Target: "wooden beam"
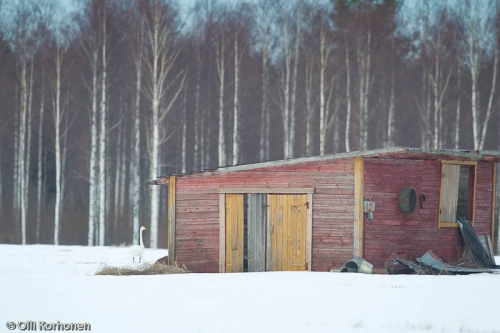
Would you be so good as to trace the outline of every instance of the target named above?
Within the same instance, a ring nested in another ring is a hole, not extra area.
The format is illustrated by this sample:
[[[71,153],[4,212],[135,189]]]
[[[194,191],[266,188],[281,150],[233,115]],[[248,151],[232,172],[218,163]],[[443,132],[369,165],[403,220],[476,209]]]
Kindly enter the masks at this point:
[[[306,231],[306,258],[307,270],[310,271],[312,270],[312,242],[313,214],[313,194],[308,192],[307,197],[307,213],[306,224],[307,222]]]
[[[225,247],[226,237],[225,222],[226,218],[225,215],[226,208],[225,207],[225,194],[221,193],[219,196],[219,273],[225,273]]]
[[[363,211],[364,191],[364,160],[362,156],[356,156],[354,159],[355,187],[355,191],[354,232],[354,256],[363,257],[364,227],[364,215]]]
[[[222,188],[222,187],[218,189],[218,193],[233,194],[311,194],[315,192],[315,188],[254,188],[248,187]]]
[[[491,244],[495,244],[494,241],[495,221],[496,192],[497,172],[497,164],[493,162],[492,167],[493,176],[492,183],[492,193],[491,214],[491,236],[490,234],[491,240]]]
[[[168,265],[175,265],[176,260],[175,253],[175,240],[176,218],[176,177],[172,175],[169,179],[168,186],[168,227],[167,225],[168,233]]]

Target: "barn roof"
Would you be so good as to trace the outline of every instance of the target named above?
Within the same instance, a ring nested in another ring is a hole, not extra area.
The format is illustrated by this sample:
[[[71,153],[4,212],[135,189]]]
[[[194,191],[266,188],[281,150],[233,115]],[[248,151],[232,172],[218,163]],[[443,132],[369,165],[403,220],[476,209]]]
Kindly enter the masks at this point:
[[[431,149],[403,147],[393,147],[387,148],[331,154],[319,156],[294,158],[272,161],[221,167],[217,169],[207,171],[224,173],[257,169],[278,166],[313,162],[326,161],[363,156],[369,158],[392,159],[416,159],[439,160],[456,160],[479,161],[495,163],[500,162],[500,151],[488,150],[469,150],[447,149]],[[168,178],[159,176],[157,180],[148,181],[149,184],[164,184],[168,183]]]
[[[431,149],[400,147],[387,148],[361,151],[357,151],[310,157],[304,157],[272,161],[238,165],[234,166],[221,167],[216,170],[219,172],[227,172],[249,170],[274,166],[333,160],[361,156],[373,158],[396,159],[427,159],[438,160],[436,159],[481,161],[492,162],[500,162],[500,151],[484,150],[466,150],[444,149]]]

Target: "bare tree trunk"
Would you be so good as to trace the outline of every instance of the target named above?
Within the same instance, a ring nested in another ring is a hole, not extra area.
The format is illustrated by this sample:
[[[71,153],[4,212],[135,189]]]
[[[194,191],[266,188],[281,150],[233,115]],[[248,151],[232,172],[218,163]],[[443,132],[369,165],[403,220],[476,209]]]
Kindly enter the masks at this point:
[[[106,202],[107,193],[106,180],[106,158],[107,154],[106,150],[107,136],[107,104],[106,94],[107,84],[107,62],[106,47],[107,43],[106,20],[106,10],[103,11],[102,34],[102,59],[101,90],[99,136],[99,154],[98,158],[99,162],[99,211],[99,246],[105,246],[106,218],[107,209]]]
[[[45,81],[43,68],[42,67],[41,82],[41,98],[39,116],[38,143],[37,173],[37,207],[36,230],[36,242],[39,243],[40,241],[40,229],[42,218],[42,203],[43,199],[42,182],[43,178],[42,174],[43,142],[43,123],[44,119],[45,99]]]
[[[201,52],[198,47],[197,51],[197,64],[196,81],[195,104],[194,127],[194,145],[193,150],[194,154],[193,163],[193,168],[196,172],[201,170],[200,149],[200,123],[199,118],[202,116],[200,107],[201,91],[200,93],[201,86],[200,88],[201,82]]]
[[[296,32],[294,50],[294,61],[293,70],[292,85],[290,108],[290,123],[289,150],[288,157],[293,158],[295,153],[294,149],[295,145],[295,141],[296,125],[295,126],[296,118],[296,102],[297,88],[298,74],[299,52],[299,47],[301,39],[301,12],[302,14],[301,5],[301,1],[298,1],[296,11]]]
[[[21,236],[22,244],[26,245],[26,211],[27,199],[24,192],[25,184],[26,180],[25,177],[26,147],[26,122],[27,114],[28,84],[26,79],[27,73],[27,62],[25,57],[23,55],[21,62],[21,112],[20,117],[19,138],[18,171],[19,189],[18,187],[20,202],[21,228]]]
[[[240,55],[238,44],[238,30],[235,34],[234,51],[234,88],[234,102],[233,133],[233,159],[232,164],[236,166],[239,162],[239,147],[240,143],[239,116],[240,111],[239,108],[239,74],[240,68],[241,58],[243,54]]]
[[[457,104],[455,120],[454,142],[454,147],[455,149],[459,149],[460,143],[460,128],[461,106],[461,63],[459,55],[457,55]]]
[[[350,60],[348,42],[347,37],[345,40],[346,63],[346,90],[347,110],[346,115],[345,138],[345,148],[347,153],[351,150],[350,143],[350,138],[351,116],[351,98],[350,94],[351,86],[351,81]]]
[[[98,153],[98,122],[97,99],[98,90],[97,81],[97,71],[98,51],[97,47],[91,51],[90,60],[91,58],[92,82],[92,86],[91,97],[92,101],[91,120],[91,136],[89,182],[89,196],[88,233],[87,242],[88,246],[94,246],[94,240],[95,228],[97,221],[97,217],[99,213],[99,207],[97,199],[98,191],[98,165],[97,161]]]
[[[313,152],[313,145],[312,134],[314,111],[315,106],[313,104],[313,79],[314,68],[313,64],[314,60],[312,54],[307,54],[306,66],[305,71],[305,75],[306,109],[306,152],[306,156],[311,156]]]
[[[391,41],[393,65],[391,67],[391,78],[390,97],[388,114],[387,129],[387,139],[386,146],[391,147],[395,146],[395,132],[396,128],[395,123],[395,68],[396,54],[394,30],[393,29],[391,36]]]
[[[283,46],[284,58],[284,73],[282,73],[283,99],[281,104],[281,108],[283,128],[283,154],[285,159],[290,158],[290,144],[291,146],[290,137],[290,94],[291,60],[290,38],[290,34],[289,30],[290,20],[289,13],[285,13],[285,16],[282,28],[284,44]]]
[[[326,87],[325,78],[326,72],[330,51],[329,44],[328,46],[326,41],[327,35],[326,26],[322,23],[320,30],[320,67],[319,71],[320,79],[320,90],[319,94],[320,100],[320,110],[319,114],[320,118],[320,132],[319,130],[320,156],[325,154],[326,141],[327,129],[327,124],[329,120],[327,118],[326,93]]]
[[[182,169],[181,171],[183,174],[186,173],[187,165],[186,166],[187,146],[187,98],[188,88],[186,87],[185,86],[184,93],[182,104],[182,137],[181,158],[181,165]]]
[[[23,180],[24,178],[23,191],[22,195],[24,199],[23,209],[25,211],[22,213],[25,226],[28,218],[29,194],[30,165],[31,161],[31,137],[32,103],[33,95],[34,73],[34,60],[32,55],[30,58],[30,69],[28,89],[27,113],[26,120],[26,131],[25,166]]]
[[[217,48],[217,69],[219,80],[219,117],[218,152],[218,165],[223,166],[227,165],[226,154],[225,132],[224,117],[224,90],[225,68],[225,39],[224,32],[221,32],[221,40],[218,41]]]
[[[62,118],[60,102],[61,86],[61,77],[62,57],[60,45],[57,45],[55,64],[56,75],[55,82],[54,118],[55,132],[55,148],[56,170],[55,182],[56,194],[54,212],[54,245],[59,245],[60,215],[60,209],[62,197],[61,196],[61,176],[62,170],[61,147],[61,131],[60,129]]]
[[[125,162],[122,158],[122,151],[125,150],[124,137],[122,125],[118,127],[118,136],[116,148],[116,160],[115,171],[114,198],[113,230],[118,230],[118,220],[121,220],[120,212],[122,211],[122,207],[120,207],[121,197],[123,194],[124,189],[121,188],[122,166]],[[123,103],[122,98],[120,96],[121,103]],[[109,241],[113,243],[113,239]]]
[[[141,139],[140,129],[141,125],[140,113],[142,82],[143,53],[144,41],[144,21],[140,18],[137,43],[134,55],[134,61],[136,78],[135,91],[135,98],[132,135],[133,147],[131,154],[131,161],[130,172],[131,176],[130,193],[132,220],[132,244],[139,244],[139,230],[140,224],[139,220],[140,214],[141,173],[140,175]]]
[[[268,120],[269,107],[268,106],[268,77],[267,52],[265,44],[262,51],[262,91],[261,116],[260,139],[260,161],[264,161],[268,159],[268,140],[269,142],[268,132],[266,131]]]

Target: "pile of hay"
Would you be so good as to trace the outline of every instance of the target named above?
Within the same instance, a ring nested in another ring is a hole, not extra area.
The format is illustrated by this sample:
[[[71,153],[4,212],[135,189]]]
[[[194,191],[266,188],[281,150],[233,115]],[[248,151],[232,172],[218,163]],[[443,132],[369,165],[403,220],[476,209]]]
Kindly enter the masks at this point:
[[[142,275],[152,275],[173,274],[177,274],[190,273],[185,266],[181,267],[177,266],[171,266],[160,263],[156,263],[154,264],[144,264],[135,268],[129,267],[118,267],[104,266],[94,274],[97,275],[110,275],[119,276]]]

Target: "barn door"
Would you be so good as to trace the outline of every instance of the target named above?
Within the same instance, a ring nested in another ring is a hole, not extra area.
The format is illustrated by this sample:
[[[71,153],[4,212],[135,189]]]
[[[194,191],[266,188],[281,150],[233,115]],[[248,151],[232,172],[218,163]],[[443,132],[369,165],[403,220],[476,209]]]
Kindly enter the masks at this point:
[[[243,272],[244,236],[244,215],[243,194],[226,194],[225,202],[226,204],[226,224],[225,231],[226,229],[225,242],[226,240],[225,249],[225,261],[226,265],[225,270],[227,272]]]
[[[268,204],[267,271],[303,271],[307,269],[306,264],[306,237],[307,215],[307,196],[303,194],[294,195],[282,194],[270,194],[267,196]]]
[[[247,223],[246,223],[248,232],[247,252],[248,265],[247,270],[249,272],[260,272],[265,271],[265,250],[266,228],[266,194],[246,194],[248,203],[247,214]]]

